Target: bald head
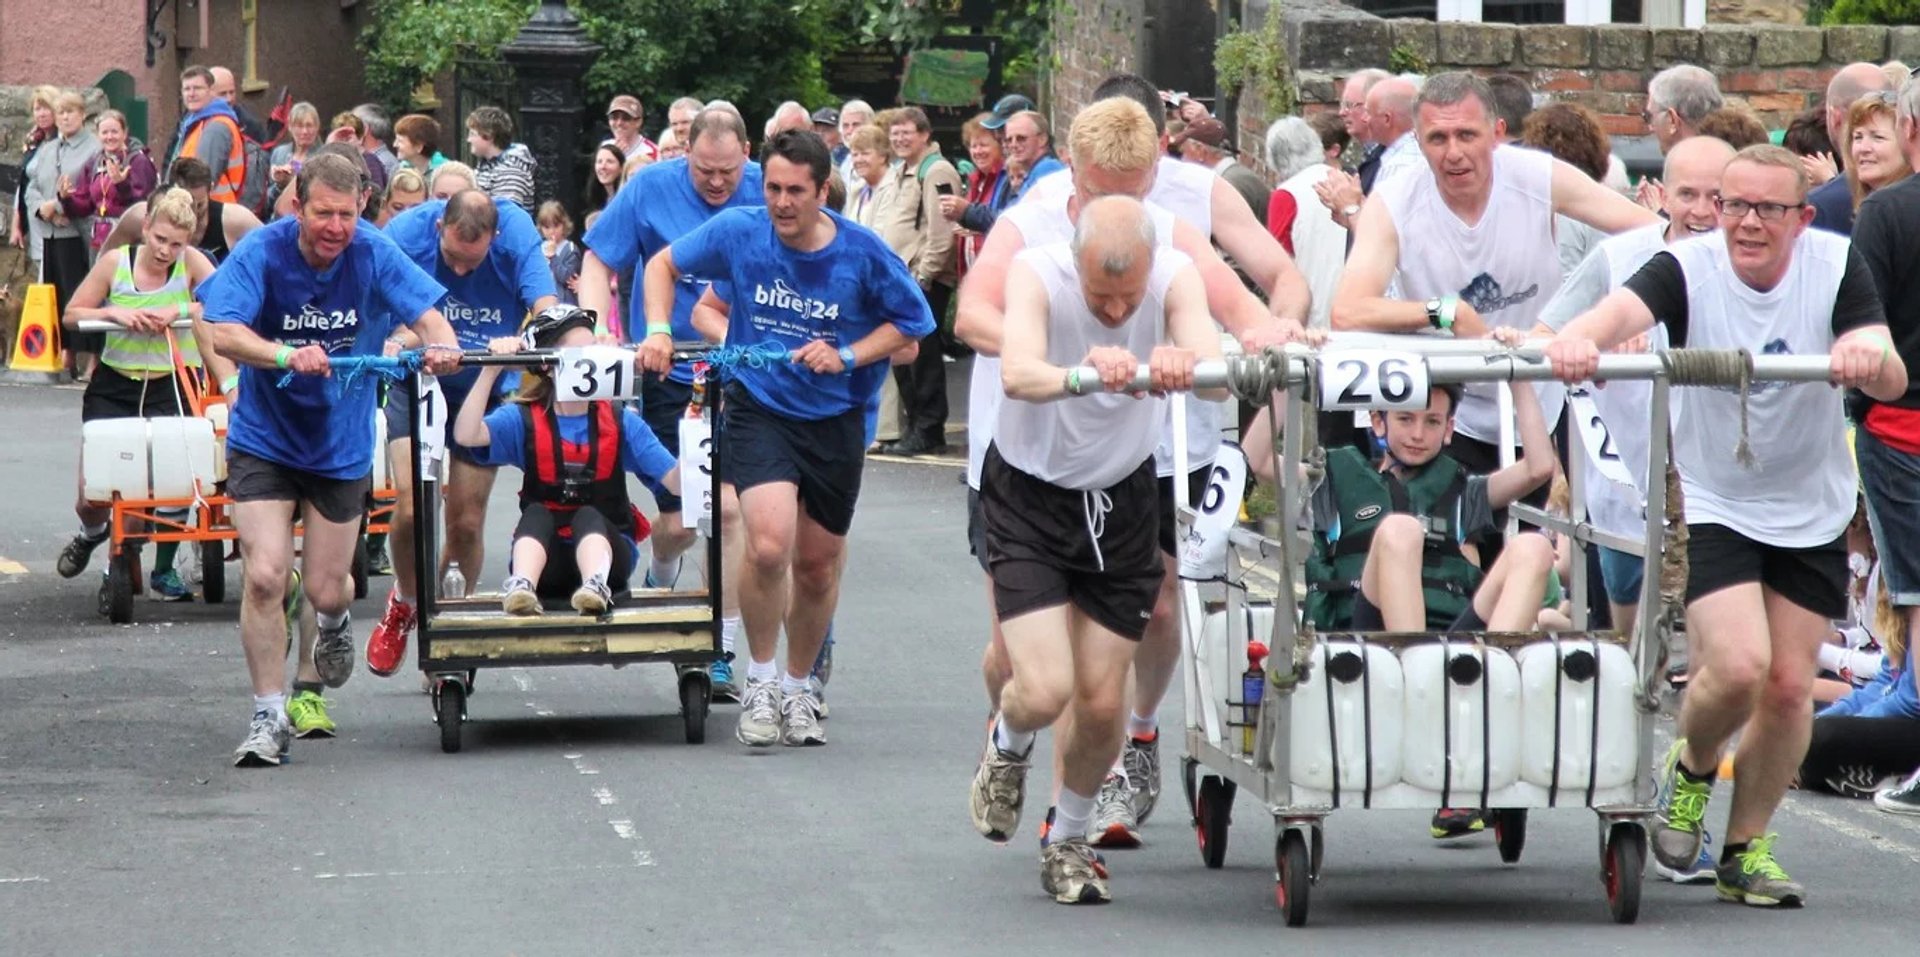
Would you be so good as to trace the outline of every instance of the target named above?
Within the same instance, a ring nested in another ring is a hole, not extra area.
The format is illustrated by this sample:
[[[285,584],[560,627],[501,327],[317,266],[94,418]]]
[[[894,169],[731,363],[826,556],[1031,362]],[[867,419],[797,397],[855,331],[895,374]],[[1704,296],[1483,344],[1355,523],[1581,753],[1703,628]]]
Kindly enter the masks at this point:
[[[211,91],[214,96],[233,102],[237,95],[237,89],[234,75],[229,69],[222,66],[213,66],[208,69],[212,78]]]
[[[1680,141],[1665,157],[1663,169],[1663,181],[1685,176],[1689,171],[1707,169],[1715,178],[1736,152],[1727,142],[1711,136],[1696,136]]]
[[[1874,63],[1855,62],[1844,67],[1834,75],[1827,87],[1825,103],[1825,117],[1830,140],[1837,145],[1844,141],[1848,109],[1861,97],[1869,93],[1890,91],[1894,88],[1883,69]]]
[[[1710,136],[1694,136],[1677,142],[1666,155],[1663,171],[1663,210],[1668,220],[1666,239],[1673,241],[1714,231],[1719,225],[1716,203],[1724,170],[1736,152],[1727,142]]]
[[[1412,129],[1414,124],[1413,111],[1420,92],[1413,82],[1399,77],[1389,77],[1373,85],[1366,95],[1367,110],[1369,115],[1369,135],[1374,143],[1390,144]]]
[[[1144,204],[1127,196],[1108,196],[1091,201],[1079,210],[1074,237],[1071,243],[1083,298],[1088,310],[1105,325],[1117,328],[1131,318],[1146,295],[1157,240],[1155,228]]]

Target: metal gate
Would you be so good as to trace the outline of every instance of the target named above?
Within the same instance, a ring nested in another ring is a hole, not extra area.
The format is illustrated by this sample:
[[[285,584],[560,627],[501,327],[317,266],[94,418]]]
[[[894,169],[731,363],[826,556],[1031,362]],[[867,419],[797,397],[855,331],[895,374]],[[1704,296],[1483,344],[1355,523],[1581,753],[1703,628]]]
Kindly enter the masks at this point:
[[[466,119],[474,109],[483,106],[496,106],[506,111],[516,122],[515,139],[520,139],[525,134],[518,126],[520,100],[519,83],[514,70],[502,60],[485,60],[463,59],[455,62],[454,76],[455,96],[454,129],[447,132],[453,143],[443,141],[442,152],[452,152],[446,148],[456,143],[460,160],[471,166],[476,161],[466,144]]]

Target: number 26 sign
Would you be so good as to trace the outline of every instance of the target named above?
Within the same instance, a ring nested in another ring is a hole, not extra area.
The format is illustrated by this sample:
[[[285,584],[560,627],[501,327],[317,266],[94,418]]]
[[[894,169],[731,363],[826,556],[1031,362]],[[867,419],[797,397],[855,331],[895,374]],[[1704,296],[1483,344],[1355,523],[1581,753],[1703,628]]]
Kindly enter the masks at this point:
[[[1322,410],[1425,409],[1428,403],[1429,381],[1425,361],[1415,354],[1376,350],[1340,350],[1319,356],[1319,386],[1318,405]]]

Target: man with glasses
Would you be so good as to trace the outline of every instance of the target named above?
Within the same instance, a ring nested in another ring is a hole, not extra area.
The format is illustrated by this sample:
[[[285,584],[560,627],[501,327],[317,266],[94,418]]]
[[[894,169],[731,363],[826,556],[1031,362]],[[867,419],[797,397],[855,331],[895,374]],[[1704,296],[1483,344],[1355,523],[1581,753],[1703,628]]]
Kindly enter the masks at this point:
[[[639,98],[626,94],[614,96],[608,107],[607,120],[612,136],[605,143],[619,148],[628,160],[643,154],[650,159],[658,160],[658,146],[641,133],[644,114]]]
[[[1674,458],[1681,477],[1691,559],[1685,599],[1695,667],[1667,759],[1653,847],[1657,860],[1674,870],[1692,866],[1702,850],[1704,817],[1725,743],[1741,728],[1732,801],[1715,884],[1721,899],[1757,906],[1799,906],[1806,894],[1775,860],[1768,824],[1808,747],[1810,698],[1817,648],[1846,610],[1847,556],[1845,532],[1855,510],[1856,484],[1842,427],[1843,395],[1824,383],[1765,383],[1751,390],[1692,388],[1685,394],[1686,414],[1674,423]],[[1718,204],[1722,236],[1688,239],[1657,254],[1620,289],[1565,326],[1546,349],[1556,376],[1569,384],[1591,379],[1603,349],[1662,325],[1673,346],[1792,355],[1829,355],[1832,384],[1861,390],[1879,402],[1903,397],[1908,373],[1893,346],[1872,276],[1862,256],[1842,237],[1809,228],[1815,213],[1806,203],[1808,179],[1799,157],[1775,145],[1755,145],[1739,151],[1723,173]]]
[[[1854,62],[1844,67],[1835,74],[1828,84],[1823,114],[1829,139],[1840,150],[1848,150],[1848,112],[1857,101],[1871,94],[1891,95],[1892,85],[1880,66],[1865,62]],[[1845,175],[1835,175],[1809,192],[1805,200],[1814,211],[1812,226],[1844,235],[1851,234],[1854,217],[1854,199],[1851,185]]]

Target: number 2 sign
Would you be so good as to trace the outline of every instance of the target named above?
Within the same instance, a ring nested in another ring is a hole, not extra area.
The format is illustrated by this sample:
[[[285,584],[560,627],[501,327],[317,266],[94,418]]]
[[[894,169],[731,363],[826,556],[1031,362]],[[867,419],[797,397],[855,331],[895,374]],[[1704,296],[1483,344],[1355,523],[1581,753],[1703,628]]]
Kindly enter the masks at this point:
[[[1319,356],[1319,406],[1322,410],[1425,409],[1428,403],[1429,383],[1425,362],[1415,354],[1374,350],[1341,350]]]

